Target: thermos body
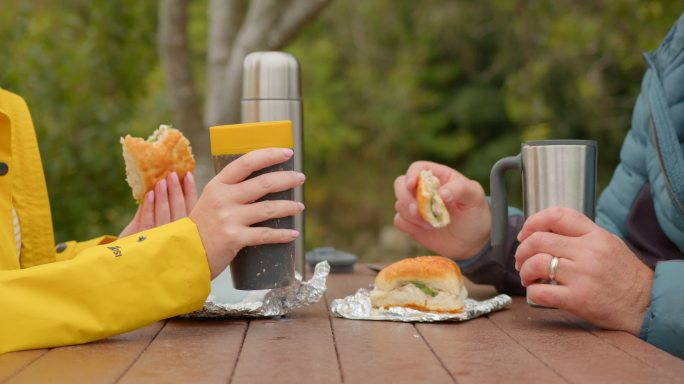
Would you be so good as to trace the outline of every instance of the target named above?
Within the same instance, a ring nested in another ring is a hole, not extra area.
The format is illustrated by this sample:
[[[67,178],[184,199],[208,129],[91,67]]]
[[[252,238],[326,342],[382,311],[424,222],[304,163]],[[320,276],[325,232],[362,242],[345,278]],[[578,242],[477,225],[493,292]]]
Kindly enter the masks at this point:
[[[523,181],[523,210],[526,218],[548,207],[557,206],[566,207],[575,209],[583,213],[593,220],[595,213],[595,199],[597,147],[586,142],[579,143],[565,142],[561,145],[545,145],[543,141],[527,143],[521,147]]]
[[[562,207],[574,209],[584,214],[593,220],[595,216],[595,194],[597,175],[597,142],[590,140],[542,140],[523,143],[519,155],[505,157],[496,162],[491,171],[490,180],[490,206],[492,218],[491,237],[491,247],[502,246],[507,238],[508,205],[504,175],[509,170],[521,171],[523,191],[523,211],[525,219],[549,207]],[[542,283],[555,284],[553,280],[543,280]],[[539,306],[527,297],[530,305]]]
[[[243,64],[243,85],[241,107],[241,119],[242,123],[288,120],[292,122],[294,145],[294,171],[303,172],[303,110],[301,92],[299,63],[295,57],[285,52],[268,51],[251,53],[245,57]],[[294,228],[301,234],[295,241],[295,269],[303,278],[305,274],[304,244],[304,213],[294,217]],[[303,185],[294,189],[294,200],[304,203],[304,194]]]
[[[289,286],[295,283],[294,242],[246,246],[240,250],[231,263],[230,268],[233,287],[239,290],[255,290],[270,289]],[[271,121],[267,122],[247,123],[210,127],[210,139],[213,165],[216,173],[220,172],[230,163],[252,150],[271,147],[294,148],[292,125],[290,121]],[[267,227],[279,229],[294,229],[294,216],[278,217],[254,224],[259,227]],[[248,178],[256,177],[270,172],[291,171],[294,167],[294,156],[287,161],[267,167],[252,173]],[[270,193],[262,197],[256,201],[275,200],[294,200],[294,189]]]
[[[508,208],[508,200],[504,175],[508,170],[517,170],[522,174],[523,202],[523,212],[526,218],[549,207],[562,207],[571,208],[583,213],[594,221],[596,205],[596,164],[598,153],[597,141],[589,140],[540,140],[523,143],[518,155],[505,157],[496,162],[492,168],[490,179],[490,207],[492,218],[491,246],[497,247],[503,244],[507,236]]]

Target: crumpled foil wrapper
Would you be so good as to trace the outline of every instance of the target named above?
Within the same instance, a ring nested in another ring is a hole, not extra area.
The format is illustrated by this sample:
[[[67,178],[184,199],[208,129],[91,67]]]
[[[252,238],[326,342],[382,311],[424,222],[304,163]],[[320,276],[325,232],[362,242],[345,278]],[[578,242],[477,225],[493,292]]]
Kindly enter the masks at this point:
[[[326,280],[331,268],[326,260],[317,264],[310,280],[303,282],[300,275],[296,274],[296,283],[291,286],[267,290],[252,291],[239,303],[224,303],[218,302],[213,295],[209,295],[202,309],[182,316],[182,317],[199,318],[249,317],[274,317],[284,315],[297,308],[318,302],[323,296],[326,290]]]
[[[392,307],[385,309],[372,308],[370,297],[370,290],[361,287],[356,294],[340,299],[334,299],[331,305],[331,312],[336,316],[349,319],[362,320],[378,320],[408,322],[430,322],[453,321],[457,322],[469,320],[501,309],[513,302],[510,296],[503,294],[498,295],[488,300],[480,301],[468,298],[464,299],[464,311],[460,313],[440,313],[426,312],[404,307]]]

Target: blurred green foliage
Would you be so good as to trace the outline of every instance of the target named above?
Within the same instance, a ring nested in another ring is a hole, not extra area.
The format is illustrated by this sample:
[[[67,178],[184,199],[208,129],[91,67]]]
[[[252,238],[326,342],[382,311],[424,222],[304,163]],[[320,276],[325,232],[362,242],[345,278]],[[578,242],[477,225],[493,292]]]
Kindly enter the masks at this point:
[[[381,229],[391,224],[394,211],[393,181],[414,160],[425,159],[447,164],[488,186],[489,169],[497,158],[517,153],[522,140],[558,138],[598,139],[600,187],[605,186],[618,160],[619,148],[630,123],[631,111],[645,67],[640,53],[656,48],[682,10],[681,3],[670,0],[541,1],[389,0],[357,1],[337,0],[286,49],[298,57],[302,66],[305,118],[307,246],[331,245],[354,252],[367,260],[405,256],[384,254],[378,245]],[[82,239],[105,232],[116,234],[131,217],[135,207],[126,184],[118,137],[128,132],[146,136],[160,123],[170,121],[168,101],[156,49],[156,6],[155,2],[65,0],[58,3],[37,1],[6,1],[0,16],[0,85],[27,98],[38,133],[53,210],[57,240]],[[204,83],[204,60],[206,49],[206,3],[192,2],[190,30],[199,85]]]
[[[146,81],[158,65],[155,43],[156,25],[156,8],[154,3],[130,1],[124,8],[117,1],[97,0],[72,0],[61,2],[4,2],[0,18],[0,49],[5,57],[0,64],[0,86],[23,96],[29,105],[37,132],[53,213],[56,241],[74,238],[89,238],[106,232],[117,234],[132,216],[135,207],[130,190],[123,179],[124,171],[119,137],[128,132],[147,134],[154,125],[143,126],[134,116],[144,116],[138,109],[148,105],[143,101],[147,95]]]
[[[680,2],[623,0],[597,2],[488,0],[479,2],[431,0],[413,1],[378,0],[362,2],[336,1],[289,49],[301,59],[304,78],[307,172],[312,175],[307,184],[307,211],[314,221],[308,235],[317,242],[349,248],[368,259],[391,259],[407,255],[388,254],[378,243],[380,228],[391,224],[394,213],[393,180],[415,160],[424,159],[444,163],[481,182],[487,191],[490,168],[498,158],[519,153],[521,142],[534,139],[568,138],[597,140],[599,144],[599,191],[607,184],[618,161],[620,146],[630,124],[631,112],[645,68],[641,53],[656,48],[683,9]],[[520,206],[520,184],[515,175],[510,175],[509,191],[519,191],[510,201]]]

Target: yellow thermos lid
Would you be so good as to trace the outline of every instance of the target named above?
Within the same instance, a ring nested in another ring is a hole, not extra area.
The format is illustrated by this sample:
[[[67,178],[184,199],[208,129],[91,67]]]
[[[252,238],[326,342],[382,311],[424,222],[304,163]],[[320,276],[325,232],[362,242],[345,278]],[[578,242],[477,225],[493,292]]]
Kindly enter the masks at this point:
[[[246,123],[215,126],[210,127],[210,135],[211,151],[212,155],[220,155],[243,154],[253,150],[272,147],[294,148],[294,141],[291,121],[275,121]]]

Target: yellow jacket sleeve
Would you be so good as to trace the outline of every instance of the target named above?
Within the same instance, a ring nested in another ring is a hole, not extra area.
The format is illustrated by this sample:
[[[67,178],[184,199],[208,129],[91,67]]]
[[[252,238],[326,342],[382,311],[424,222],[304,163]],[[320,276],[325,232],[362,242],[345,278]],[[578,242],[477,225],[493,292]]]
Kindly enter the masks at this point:
[[[11,351],[84,343],[132,330],[162,319],[189,312],[201,308],[209,292],[210,273],[201,241],[195,224],[187,218],[109,243],[87,248],[71,259],[20,270],[0,271],[0,353]]]
[[[85,250],[94,246],[107,244],[116,240],[116,237],[108,235],[104,235],[99,237],[84,241],[69,241],[57,244],[56,247],[56,252],[55,261],[62,261],[71,259]]]

